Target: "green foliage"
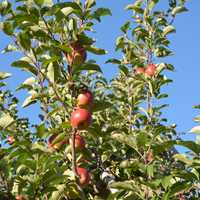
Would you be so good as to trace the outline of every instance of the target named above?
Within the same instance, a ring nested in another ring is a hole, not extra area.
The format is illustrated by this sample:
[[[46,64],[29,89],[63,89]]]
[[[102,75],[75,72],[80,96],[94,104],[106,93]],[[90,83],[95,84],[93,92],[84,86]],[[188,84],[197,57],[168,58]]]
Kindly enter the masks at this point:
[[[163,110],[167,105],[163,105],[158,101],[169,96],[161,91],[162,87],[173,81],[164,75],[166,70],[173,71],[174,67],[170,64],[157,62],[158,58],[172,55],[169,45],[168,34],[175,32],[175,28],[172,23],[177,14],[187,10],[183,2],[169,1],[169,8],[165,11],[155,10],[159,0],[138,0],[127,6],[126,10],[132,11],[132,17],[121,27],[122,35],[116,39],[116,50],[122,52],[122,59],[111,58],[106,62],[118,65],[119,74],[109,82],[104,77],[100,66],[93,60],[86,59],[86,51],[98,55],[102,55],[107,53],[104,49],[96,47],[93,40],[88,32],[93,32],[93,26],[97,21],[101,22],[103,16],[111,15],[111,11],[106,8],[96,8],[97,1],[93,0],[80,1],[76,0],[72,2],[44,0],[21,0],[10,3],[6,0],[0,2],[0,12],[2,19],[0,26],[3,32],[14,41],[3,50],[3,53],[17,51],[24,56],[11,65],[25,71],[30,76],[18,86],[16,90],[27,90],[28,95],[21,106],[31,110],[30,104],[36,103],[41,109],[39,113],[32,113],[40,118],[39,124],[31,124],[28,119],[20,118],[18,112],[18,100],[7,90],[2,88],[5,84],[3,80],[11,76],[8,72],[0,72],[0,128],[2,145],[0,149],[0,199],[15,199],[15,196],[21,194],[27,199],[34,200],[85,199],[101,199],[170,200],[177,199],[182,196],[188,199],[199,199],[199,160],[200,148],[198,142],[179,140],[174,125],[167,124],[167,119],[162,117]],[[78,132],[86,140],[86,149],[76,149],[72,141],[75,129],[70,126],[70,115],[77,106],[77,96],[84,90],[92,91],[94,99],[90,109],[93,119],[91,126]],[[84,186],[80,184],[74,172],[76,170],[74,165],[85,167],[90,171],[91,179],[89,185]],[[147,68],[149,64],[155,64],[156,71],[151,77],[147,73],[137,74],[135,70],[139,67]],[[176,144],[185,147],[189,150],[190,154],[180,155],[175,148]],[[81,59],[76,62],[69,62],[76,56]],[[191,132],[199,132],[199,127],[194,127]],[[10,137],[14,137],[14,143],[9,142]]]

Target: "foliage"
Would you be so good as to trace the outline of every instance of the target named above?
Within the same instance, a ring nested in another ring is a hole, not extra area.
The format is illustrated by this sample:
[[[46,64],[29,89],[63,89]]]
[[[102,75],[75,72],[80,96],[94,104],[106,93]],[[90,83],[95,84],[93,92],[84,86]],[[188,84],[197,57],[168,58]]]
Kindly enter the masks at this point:
[[[95,40],[91,38],[91,33],[96,22],[101,22],[103,16],[111,15],[111,11],[106,8],[96,8],[96,0],[88,0],[84,2],[77,0],[71,2],[47,0],[16,0],[14,4],[5,0],[0,3],[0,12],[2,19],[0,26],[3,32],[11,38],[13,42],[4,49],[4,53],[17,51],[24,56],[11,65],[25,71],[31,76],[18,86],[16,90],[27,90],[29,95],[22,104],[24,108],[36,103],[40,106],[41,111],[38,115],[41,123],[34,125],[29,123],[28,119],[20,118],[18,113],[17,100],[8,90],[4,89],[5,83],[1,82],[0,100],[0,128],[2,141],[0,167],[0,199],[14,199],[18,195],[22,195],[27,199],[39,200],[78,199],[103,199],[168,200],[199,199],[199,161],[200,145],[192,141],[183,141],[179,139],[174,125],[169,125],[166,119],[162,117],[162,109],[168,105],[163,105],[158,101],[169,96],[161,92],[162,87],[172,82],[164,73],[168,70],[173,71],[174,67],[168,63],[159,63],[161,58],[172,55],[169,45],[168,34],[175,32],[175,28],[172,24],[177,14],[187,10],[184,6],[185,1],[169,1],[169,8],[165,11],[155,10],[158,0],[138,0],[131,4],[127,5],[126,9],[132,12],[131,21],[127,21],[121,28],[122,34],[116,41],[116,51],[122,52],[122,59],[111,58],[106,62],[116,64],[119,69],[118,75],[108,82],[102,73],[101,67],[93,60],[86,59],[86,51],[94,54],[101,55],[106,54],[105,50],[94,46]],[[83,108],[92,112],[93,123],[88,127],[89,122],[80,127],[74,127],[70,122],[71,113],[76,110],[78,94],[85,90],[91,90],[94,97],[90,107]],[[76,166],[87,168],[91,175],[90,185],[82,185],[76,170]],[[80,150],[75,148],[75,137],[77,133],[84,137],[86,142],[86,148]],[[180,145],[186,147],[190,150],[190,156],[178,154],[174,145]],[[156,67],[155,73],[136,73],[137,68],[141,67],[146,70],[150,64]],[[0,72],[0,81],[4,81],[11,74]],[[13,144],[7,145],[9,136],[13,136],[15,140]],[[53,142],[48,139],[55,135]]]

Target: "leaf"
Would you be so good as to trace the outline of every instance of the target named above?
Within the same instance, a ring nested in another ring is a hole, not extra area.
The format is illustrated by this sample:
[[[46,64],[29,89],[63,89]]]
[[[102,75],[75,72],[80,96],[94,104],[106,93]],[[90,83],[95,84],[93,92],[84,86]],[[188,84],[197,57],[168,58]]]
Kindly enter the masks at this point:
[[[144,12],[144,10],[140,7],[134,4],[130,4],[126,6],[125,9],[128,10],[133,10],[137,13],[143,14]]]
[[[128,22],[127,22],[121,27],[121,31],[125,33],[125,35],[130,27],[131,23],[129,20]]]
[[[52,6],[53,5],[53,1],[51,0],[34,0],[35,3],[39,6],[45,6],[43,5],[48,6]]]
[[[53,83],[55,82],[55,75],[53,63],[51,63],[48,65],[47,72],[47,76],[49,80]]]
[[[66,8],[62,8],[61,11],[65,16],[68,16],[74,12],[74,9],[71,7],[64,7]]]
[[[86,70],[87,71],[91,71],[89,70],[100,72],[102,73],[102,71],[99,65],[98,65],[94,63],[88,63],[90,62],[86,63],[85,63],[80,66],[74,66],[73,68],[73,72],[77,72]]]
[[[110,10],[106,8],[99,8],[93,13],[92,17],[98,21],[100,22],[101,21],[101,17],[104,16],[110,15],[111,17],[112,14]]]
[[[189,159],[185,156],[187,155],[181,154],[175,154],[173,157],[178,160],[188,165],[191,165],[193,163],[192,160]]]
[[[33,73],[35,75],[39,74],[38,73],[36,68],[28,62],[24,60],[19,60],[12,63],[13,68],[14,67],[21,68],[23,70]]]
[[[133,191],[137,190],[137,189],[136,185],[134,181],[124,181],[122,182],[114,182],[110,184],[111,189],[112,188],[120,189],[131,190],[135,190]]]
[[[112,106],[112,104],[103,100],[99,101],[94,101],[92,107],[92,111],[95,112],[101,111],[106,109]]]
[[[111,137],[119,142],[127,145],[133,148],[133,149],[137,149],[137,146],[135,138],[133,136],[124,134],[122,133],[113,133],[111,136]]]
[[[163,29],[163,36],[165,36],[171,33],[175,33],[176,32],[176,28],[175,30],[174,26],[170,25],[166,27]]]
[[[179,7],[175,7],[172,11],[172,16],[176,16],[176,14],[183,12],[189,11],[188,10],[186,7],[182,6],[177,6]]]
[[[95,0],[86,0],[85,5],[86,9],[90,9],[92,7],[96,5],[96,4]]]
[[[3,24],[3,28],[2,28],[5,34],[6,33],[8,35],[13,35],[14,31],[13,26],[13,24],[9,22],[4,22]]]
[[[170,175],[171,176],[166,176],[162,179],[161,183],[164,188],[166,189],[172,184],[171,181],[172,178],[174,178]]]
[[[18,50],[16,46],[14,45],[10,44],[6,46],[1,52],[3,54],[4,53],[16,51]]]
[[[30,37],[27,33],[23,32],[24,33],[19,33],[18,36],[19,42],[22,47],[27,50],[29,50],[31,46],[31,42]]]
[[[12,118],[11,115],[7,113],[3,112],[1,113],[0,114],[0,127],[4,129],[5,129],[14,122],[13,116]]]
[[[105,63],[119,64],[121,64],[121,61],[117,59],[112,58],[112,59],[107,60]]]
[[[30,96],[28,96],[24,101],[22,105],[23,109],[24,108],[28,106],[37,102],[35,98],[34,99],[32,95]]]
[[[6,79],[7,78],[11,76],[11,74],[6,72],[0,72],[0,80]]]
[[[105,49],[98,48],[94,46],[87,46],[84,48],[88,51],[97,55],[102,55],[107,54],[107,51],[103,50]]]
[[[192,133],[200,134],[200,126],[196,126],[192,128],[189,132]]]
[[[152,10],[159,1],[160,0],[154,0],[150,1],[150,2],[148,6],[149,10]]]

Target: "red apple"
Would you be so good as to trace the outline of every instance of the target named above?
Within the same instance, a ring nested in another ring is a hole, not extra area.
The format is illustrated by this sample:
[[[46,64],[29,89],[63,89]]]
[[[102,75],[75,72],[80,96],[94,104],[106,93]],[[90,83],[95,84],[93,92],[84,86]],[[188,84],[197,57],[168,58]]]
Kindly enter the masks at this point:
[[[145,68],[143,67],[139,67],[135,69],[135,74],[138,74],[136,75],[140,74],[144,74],[145,72]]]
[[[67,143],[67,140],[64,140],[57,143],[53,144],[54,139],[57,139],[55,138],[59,135],[58,134],[54,134],[50,136],[48,140],[48,147],[53,150],[57,150],[61,148],[61,147]]]
[[[72,64],[79,65],[80,65],[84,63],[87,57],[87,54],[85,48],[78,43],[80,42],[74,42],[76,43],[72,43],[70,46],[71,48],[71,52],[66,54],[65,53],[67,61],[69,65],[74,65]]]
[[[85,147],[85,141],[83,137],[79,134],[76,134],[75,139],[75,148],[78,150],[84,149]],[[71,141],[70,139],[70,143],[73,143]]]
[[[77,98],[77,105],[80,106],[87,106],[92,104],[93,100],[93,94],[89,91],[84,91],[80,93]]]
[[[15,137],[13,136],[8,136],[7,138],[7,142],[10,146],[11,145],[15,142]]]
[[[77,167],[77,173],[79,177],[79,181],[82,186],[88,185],[90,181],[91,178],[89,173],[87,169],[81,167]]]
[[[156,72],[156,65],[152,64],[149,64],[146,69],[145,72],[146,75],[150,76],[154,76]]]
[[[25,200],[25,197],[21,195],[17,195],[16,198],[16,200]]]
[[[91,114],[87,109],[79,108],[78,109],[73,112],[72,111],[70,122],[71,120],[71,126],[74,128],[87,128],[90,124],[92,120],[92,118]]]

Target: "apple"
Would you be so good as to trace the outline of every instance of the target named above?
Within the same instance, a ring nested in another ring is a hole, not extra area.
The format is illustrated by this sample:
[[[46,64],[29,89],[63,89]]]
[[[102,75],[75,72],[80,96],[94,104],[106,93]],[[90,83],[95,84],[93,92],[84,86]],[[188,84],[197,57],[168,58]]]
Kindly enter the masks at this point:
[[[15,199],[18,200],[25,200],[24,196],[21,195],[17,195]]]
[[[8,136],[7,138],[7,142],[10,146],[11,145],[15,142],[15,140],[14,136]]]
[[[136,75],[140,74],[144,74],[145,72],[145,68],[143,67],[139,67],[135,69],[135,74],[138,74]]]
[[[156,65],[152,64],[149,64],[146,69],[145,72],[146,75],[150,76],[154,76],[156,72]]]
[[[50,136],[48,140],[48,147],[53,150],[57,150],[61,148],[61,147],[67,143],[67,140],[64,140],[59,142],[55,144],[52,144],[54,140],[58,135],[59,134],[54,134]]]
[[[92,117],[90,112],[86,109],[83,108],[80,108],[76,109],[76,110],[72,112],[70,122],[71,122],[71,126],[74,128],[78,128],[82,129],[83,128],[87,128],[90,124],[92,120]]]
[[[85,148],[85,141],[83,137],[79,134],[76,134],[75,137],[75,149],[80,150],[81,150]],[[72,143],[71,139],[70,142],[71,143]]]
[[[71,52],[66,54],[65,53],[67,61],[69,65],[74,65],[72,64],[79,65],[80,65],[84,63],[87,57],[87,54],[85,48],[78,43],[80,42],[75,42],[70,45],[71,49]]]
[[[76,168],[77,174],[79,177],[79,181],[82,186],[88,185],[90,181],[91,178],[89,173],[87,169],[80,167],[78,167]]]
[[[93,94],[89,91],[84,91],[80,93],[77,98],[77,105],[81,107],[91,105],[93,101]]]

